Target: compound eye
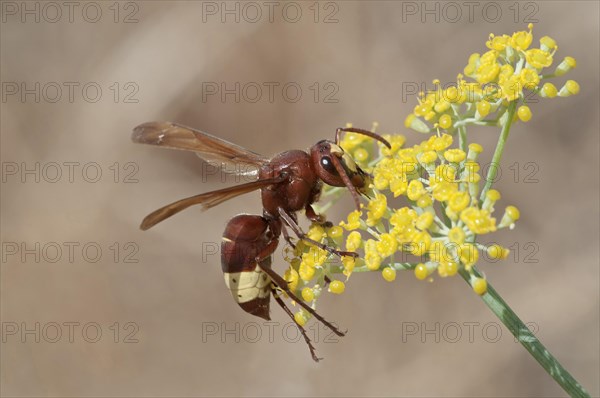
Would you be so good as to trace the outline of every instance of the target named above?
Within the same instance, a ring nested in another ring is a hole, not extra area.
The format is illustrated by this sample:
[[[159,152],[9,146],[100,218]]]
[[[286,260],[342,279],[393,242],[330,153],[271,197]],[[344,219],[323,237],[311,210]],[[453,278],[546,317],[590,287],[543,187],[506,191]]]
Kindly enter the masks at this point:
[[[320,161],[321,165],[324,169],[330,173],[335,174],[336,174],[336,171],[331,159],[329,156],[323,156]]]

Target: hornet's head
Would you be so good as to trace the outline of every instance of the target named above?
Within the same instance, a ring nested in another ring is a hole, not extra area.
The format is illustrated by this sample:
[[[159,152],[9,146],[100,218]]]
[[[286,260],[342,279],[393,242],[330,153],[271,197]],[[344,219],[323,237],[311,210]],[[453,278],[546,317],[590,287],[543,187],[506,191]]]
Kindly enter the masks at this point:
[[[359,167],[350,155],[343,150],[340,146],[333,142],[328,140],[322,140],[313,146],[310,151],[314,168],[319,178],[325,183],[332,186],[339,187],[348,186],[346,179],[359,193],[364,194],[370,183],[370,176]]]
[[[346,186],[352,194],[357,208],[360,210],[360,204],[358,194],[366,195],[368,189],[371,182],[371,176],[360,168],[349,154],[345,152],[340,145],[340,137],[342,132],[352,132],[369,136],[381,142],[389,148],[391,148],[389,142],[382,137],[372,132],[365,130],[353,128],[338,128],[336,132],[336,141],[323,140],[311,147],[310,152],[314,169],[320,179],[327,184],[332,186],[339,187]]]

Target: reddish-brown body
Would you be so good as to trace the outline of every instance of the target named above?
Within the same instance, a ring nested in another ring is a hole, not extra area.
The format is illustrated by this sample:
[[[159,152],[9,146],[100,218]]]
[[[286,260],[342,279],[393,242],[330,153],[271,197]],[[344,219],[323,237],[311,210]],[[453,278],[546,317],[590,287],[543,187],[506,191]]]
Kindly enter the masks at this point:
[[[270,162],[261,168],[259,172],[259,179],[274,178],[281,176],[283,172],[288,178],[286,184],[275,184],[261,189],[261,194],[263,207],[265,214],[271,217],[279,218],[278,209],[281,208],[288,212],[293,213],[304,209],[309,206],[317,200],[321,190],[322,183],[318,178],[314,168],[312,159],[308,153],[300,150],[294,150],[281,153],[273,157]]]
[[[261,296],[263,290],[252,290],[257,296],[252,300],[242,302],[238,300],[249,298],[239,293],[239,282],[234,282],[230,274],[241,272],[255,273],[260,262],[260,268],[271,267],[271,255],[277,246],[279,236],[282,228],[282,224],[279,212],[283,210],[295,217],[295,212],[305,209],[317,200],[321,190],[322,184],[315,173],[311,157],[307,152],[296,150],[291,150],[279,154],[275,156],[259,170],[259,180],[285,178],[286,183],[269,185],[261,189],[264,216],[238,215],[229,221],[223,235],[221,262],[222,268],[234,299],[245,311],[269,321],[269,299]],[[261,277],[268,278],[267,274],[262,273]],[[236,275],[237,279],[244,276]]]
[[[260,270],[266,268],[271,268],[271,255],[277,246],[272,243],[278,238],[273,235],[268,222],[263,216],[242,214],[236,216],[229,221],[225,229],[221,246],[221,264],[226,283],[230,290],[234,299],[244,311],[270,321],[269,309],[271,288],[271,281],[267,274]]]
[[[151,213],[143,220],[141,228],[145,230],[188,207],[199,204],[205,210],[233,197],[259,189],[262,197],[263,215],[238,215],[229,221],[223,234],[221,264],[225,279],[235,301],[248,313],[269,320],[269,306],[271,293],[290,318],[295,318],[279,296],[278,290],[283,291],[304,309],[340,336],[345,335],[324,319],[290,290],[286,281],[271,268],[271,256],[276,249],[282,232],[289,243],[293,245],[285,228],[290,228],[301,239],[337,255],[356,255],[355,253],[339,251],[311,239],[298,227],[296,212],[304,210],[308,219],[314,222],[323,222],[324,218],[314,212],[312,204],[318,200],[323,182],[333,186],[346,186],[352,194],[358,209],[360,208],[358,193],[365,194],[369,178],[342,149],[339,145],[340,134],[346,130],[372,137],[390,147],[389,143],[380,136],[365,130],[349,128],[336,130],[336,143],[324,140],[312,146],[309,152],[294,150],[283,152],[269,159],[211,135],[183,126],[167,122],[149,122],[136,127],[132,137],[133,141],[177,149],[192,150],[207,160],[214,160],[225,166],[225,170],[257,170],[257,181],[206,193],[183,199],[163,207]],[[308,337],[302,326],[298,325],[310,349],[313,359],[318,360]]]

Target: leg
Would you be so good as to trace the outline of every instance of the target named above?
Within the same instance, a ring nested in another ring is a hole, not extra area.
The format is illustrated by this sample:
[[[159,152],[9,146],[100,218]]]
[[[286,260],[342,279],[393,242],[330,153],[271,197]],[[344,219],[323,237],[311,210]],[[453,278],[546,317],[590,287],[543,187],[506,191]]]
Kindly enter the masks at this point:
[[[358,257],[358,254],[354,252],[343,251],[335,250],[328,246],[309,238],[302,230],[295,220],[281,208],[279,208],[278,211],[281,217],[285,222],[292,230],[296,234],[297,238],[313,244],[314,245],[333,254],[340,256],[347,256]]]
[[[316,214],[315,210],[313,209],[312,205],[308,204],[305,209],[305,214],[308,219],[312,222],[316,222],[317,223],[322,224],[326,221],[324,216]]]
[[[324,227],[325,228],[329,228],[333,226],[332,222],[326,220],[325,216],[316,214],[316,213],[312,205],[307,205],[305,209],[305,214],[308,219],[312,222],[317,223]]]
[[[258,264],[262,271],[266,273],[270,277],[274,284],[286,293],[295,301],[308,312],[330,329],[338,336],[343,336],[346,334],[340,331],[339,329],[327,321],[301,299],[296,296],[289,288],[287,282],[272,269],[269,267],[262,267],[259,261]]]
[[[254,261],[259,265],[260,265],[262,261],[271,256],[275,251],[278,245],[279,241],[276,237],[270,241],[254,258],[255,259],[248,259],[248,264]]]
[[[317,362],[322,358],[318,358],[316,355],[315,349],[310,340],[304,328],[295,322],[293,313],[291,311],[284,302],[278,294],[274,288],[272,291],[273,296],[277,302],[281,307],[288,315],[294,322],[301,332],[309,348],[312,357],[315,362]]]
[[[296,248],[296,244],[292,241],[290,236],[286,228],[283,228],[282,230],[284,237],[284,238],[289,245],[294,249]]]

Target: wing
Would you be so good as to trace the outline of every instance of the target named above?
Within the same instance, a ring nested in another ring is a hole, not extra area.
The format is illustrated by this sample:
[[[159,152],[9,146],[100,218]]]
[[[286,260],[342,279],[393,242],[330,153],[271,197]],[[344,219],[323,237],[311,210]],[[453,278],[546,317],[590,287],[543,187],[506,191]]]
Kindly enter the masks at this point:
[[[278,177],[276,178],[264,179],[240,185],[189,197],[175,202],[165,206],[151,213],[143,219],[140,229],[147,230],[158,223],[168,218],[193,205],[201,204],[202,212],[230,199],[243,194],[251,192],[258,189],[282,182],[286,178]]]
[[[258,169],[270,160],[242,147],[206,133],[184,126],[169,122],[148,122],[134,128],[132,136],[132,142],[154,145],[174,149],[186,150],[196,152],[201,158],[228,173],[242,175],[258,176]]]

